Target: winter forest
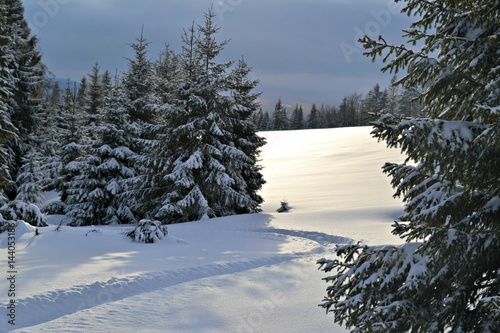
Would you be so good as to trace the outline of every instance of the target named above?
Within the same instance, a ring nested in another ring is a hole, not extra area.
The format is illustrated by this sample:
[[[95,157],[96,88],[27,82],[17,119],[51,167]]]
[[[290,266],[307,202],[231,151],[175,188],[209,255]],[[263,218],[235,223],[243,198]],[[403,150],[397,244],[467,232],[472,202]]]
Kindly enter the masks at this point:
[[[384,90],[377,84],[364,96],[354,93],[346,96],[338,107],[313,104],[305,116],[302,105],[296,105],[290,116],[279,98],[272,114],[259,108],[255,91],[258,81],[249,78],[251,68],[242,60],[218,64],[216,59],[228,41],[217,41],[214,11],[207,12],[203,25],[193,23],[182,35],[183,48],[178,53],[167,46],[158,59],[150,60],[147,38],[142,35],[130,45],[135,55],[128,60],[128,72],[112,73],[95,64],[90,74],[82,78],[78,85],[70,80],[62,88],[59,81],[50,79],[50,69],[45,68],[36,46],[36,36],[32,36],[24,19],[21,4],[15,1],[5,7],[5,41],[13,34],[25,47],[18,49],[5,44],[6,68],[17,68],[5,81],[5,87],[18,92],[6,95],[4,122],[6,126],[5,139],[2,202],[4,215],[12,219],[22,219],[35,226],[44,226],[43,213],[65,214],[70,225],[117,224],[135,223],[147,217],[167,224],[235,214],[257,212],[263,199],[257,193],[264,182],[257,159],[264,140],[256,135],[256,131],[359,126],[369,124],[369,114],[381,109],[389,109],[394,114],[418,115],[421,106],[413,98],[419,93],[413,89],[399,90],[395,84]],[[61,194],[61,201],[47,206],[42,205],[42,193],[53,189]]]
[[[320,269],[328,287],[319,308],[330,314],[331,321],[354,332],[455,332],[500,332],[500,21],[500,1],[430,1],[406,0],[402,12],[415,19],[413,24],[401,33],[408,43],[395,46],[382,37],[361,39],[367,58],[384,60],[381,70],[393,76],[389,88],[376,84],[366,94],[348,93],[338,106],[312,104],[306,108],[298,104],[289,109],[278,95],[275,110],[263,110],[259,104],[258,80],[252,77],[252,67],[242,58],[227,62],[217,61],[229,41],[219,40],[214,10],[205,11],[204,21],[187,27],[182,34],[182,49],[174,50],[168,46],[154,61],[148,52],[148,39],[143,34],[129,44],[133,54],[124,73],[111,72],[96,65],[77,83],[62,84],[51,76],[25,19],[21,0],[0,0],[0,233],[6,234],[9,227],[22,221],[36,229],[46,227],[50,215],[64,216],[59,227],[113,226],[130,225],[135,227],[127,234],[137,242],[157,243],[169,234],[166,225],[247,214],[261,213],[264,200],[261,191],[266,183],[260,155],[266,145],[265,132],[363,126],[371,126],[371,136],[405,155],[401,162],[386,162],[382,168],[397,196],[404,202],[404,213],[390,228],[401,244],[367,244],[355,241],[336,244],[333,251],[325,244],[313,264]],[[274,234],[315,237],[314,241],[337,238],[314,231],[285,230],[283,225]],[[57,193],[59,199],[46,204],[44,199],[47,192]],[[256,259],[244,263],[251,268],[265,266]],[[232,229],[222,222],[225,232]],[[308,280],[308,284],[322,283]]]
[[[6,98],[4,106],[5,140],[3,171],[2,215],[11,219],[22,219],[35,226],[43,226],[45,222],[41,212],[65,214],[70,225],[113,224],[135,223],[147,217],[166,223],[182,222],[235,214],[258,212],[262,199],[257,193],[264,182],[257,160],[259,148],[264,144],[249,119],[257,107],[255,88],[257,82],[248,78],[250,69],[244,61],[217,63],[215,59],[227,43],[215,41],[218,28],[213,24],[214,12],[208,11],[203,25],[193,25],[184,32],[182,49],[178,54],[167,48],[158,60],[151,62],[147,53],[148,41],[142,36],[130,45],[136,55],[129,62],[129,69],[124,75],[101,72],[97,63],[88,78],[83,77],[77,89],[68,84],[61,94],[57,82],[51,85],[44,75],[46,70],[36,50],[36,37],[31,36],[22,16],[20,1],[13,1],[11,5],[3,6],[5,39],[14,34],[23,48],[4,46],[6,67],[23,69],[4,79]],[[62,200],[48,207],[40,207],[42,192],[51,190],[59,192]]]

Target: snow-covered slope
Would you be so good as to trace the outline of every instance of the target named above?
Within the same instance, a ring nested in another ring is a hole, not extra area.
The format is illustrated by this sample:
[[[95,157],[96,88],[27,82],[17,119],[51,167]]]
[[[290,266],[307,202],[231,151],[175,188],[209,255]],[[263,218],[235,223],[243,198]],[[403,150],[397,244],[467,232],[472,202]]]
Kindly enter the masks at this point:
[[[54,225],[41,229],[38,237],[30,228],[19,228],[16,247],[16,326],[9,325],[5,312],[0,318],[0,332],[163,332],[345,332],[333,324],[333,315],[327,315],[317,307],[325,293],[325,284],[315,262],[319,257],[331,257],[336,244],[361,240],[373,244],[401,242],[390,234],[390,225],[402,211],[402,201],[393,198],[388,178],[381,173],[381,166],[388,161],[398,162],[402,159],[398,151],[390,150],[370,137],[368,127],[260,133],[269,141],[262,153],[263,172],[267,183],[261,192],[264,198],[263,213],[222,218],[169,226],[169,237],[156,244],[137,244],[126,239],[122,233],[130,227],[119,226],[74,228],[64,227],[57,232]],[[0,266],[7,273],[6,234],[1,234],[0,241],[3,255],[0,259]],[[9,299],[6,283],[2,283],[0,293],[1,308],[5,309]],[[282,199],[287,200],[292,208],[288,213],[276,213]],[[51,217],[52,223],[56,223],[59,217]]]

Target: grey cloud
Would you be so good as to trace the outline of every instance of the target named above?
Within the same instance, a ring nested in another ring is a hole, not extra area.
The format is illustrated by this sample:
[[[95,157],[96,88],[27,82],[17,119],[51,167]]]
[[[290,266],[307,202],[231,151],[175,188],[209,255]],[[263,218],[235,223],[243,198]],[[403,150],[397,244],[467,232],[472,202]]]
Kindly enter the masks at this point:
[[[126,67],[125,57],[131,56],[129,44],[139,35],[144,24],[144,34],[150,43],[150,57],[155,58],[168,42],[177,51],[183,29],[189,27],[192,21],[203,23],[203,14],[211,5],[219,15],[216,22],[220,28],[219,40],[231,40],[221,56],[221,60],[236,60],[243,56],[253,69],[253,75],[261,81],[258,90],[263,92],[262,99],[266,107],[271,107],[279,96],[287,103],[317,103],[338,104],[344,95],[355,91],[364,93],[377,82],[384,86],[389,82],[390,74],[380,74],[380,62],[373,64],[371,60],[361,55],[361,46],[355,41],[360,33],[382,33],[389,40],[400,40],[401,29],[408,26],[412,20],[390,12],[391,2],[384,0],[363,0],[353,1],[331,0],[275,0],[271,1],[257,0],[143,0],[44,0],[60,6],[55,15],[46,15],[49,19],[42,25],[34,27],[40,39],[40,46],[46,63],[57,77],[78,80],[90,71],[97,60],[103,69],[124,71]],[[27,18],[33,22],[37,14],[44,11],[39,0],[24,0]]]

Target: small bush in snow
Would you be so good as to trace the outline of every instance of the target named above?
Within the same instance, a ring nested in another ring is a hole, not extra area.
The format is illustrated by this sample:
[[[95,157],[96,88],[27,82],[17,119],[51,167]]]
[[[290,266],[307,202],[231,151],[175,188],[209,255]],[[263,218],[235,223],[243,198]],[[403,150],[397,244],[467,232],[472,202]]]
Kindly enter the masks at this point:
[[[141,219],[137,227],[127,233],[127,236],[133,238],[136,242],[145,243],[153,243],[161,240],[164,236],[168,235],[168,228],[159,221],[155,220]]]
[[[289,211],[290,207],[288,204],[287,200],[285,199],[280,202],[280,206],[281,205],[277,210],[277,212],[282,213],[280,212],[285,212]]]

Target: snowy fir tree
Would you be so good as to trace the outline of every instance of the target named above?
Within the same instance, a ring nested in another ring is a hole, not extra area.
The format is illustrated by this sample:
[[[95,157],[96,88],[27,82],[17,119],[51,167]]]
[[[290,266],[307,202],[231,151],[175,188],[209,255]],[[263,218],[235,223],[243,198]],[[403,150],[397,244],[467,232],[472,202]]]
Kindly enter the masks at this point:
[[[7,16],[7,30],[10,35],[11,40],[10,55],[10,61],[7,65],[15,79],[15,87],[12,98],[9,101],[13,109],[12,118],[13,123],[20,132],[27,136],[32,133],[36,125],[35,116],[37,106],[36,99],[33,98],[44,73],[44,67],[41,62],[41,56],[37,46],[37,38],[32,35],[27,22],[24,18],[24,8],[20,0],[6,0]]]
[[[391,176],[397,195],[404,198],[406,212],[394,226],[393,232],[406,241],[400,246],[367,246],[359,244],[338,247],[336,260],[319,259],[322,270],[334,273],[324,279],[330,284],[322,307],[334,313],[335,321],[357,332],[500,332],[500,326],[500,111],[499,51],[500,47],[500,1],[427,1],[409,0],[402,12],[420,17],[403,35],[418,49],[387,44],[384,39],[373,40],[367,37],[362,40],[369,56],[376,57],[382,55],[387,62],[382,70],[396,72],[405,68],[407,74],[399,80],[404,88],[425,87],[420,96],[424,116],[417,118],[401,118],[382,111],[374,123],[373,135],[393,147],[398,147],[408,156],[404,164],[388,163],[382,169]]]
[[[136,242],[141,243],[154,243],[159,241],[168,235],[168,227],[159,221],[154,220],[142,219],[135,228],[126,233],[126,237],[127,236],[131,238]]]
[[[39,95],[44,67],[41,62],[41,57],[37,47],[37,39],[31,33],[24,16],[24,8],[21,1],[11,0],[0,1],[1,16],[0,21],[0,121],[0,201],[2,205],[0,214],[3,218],[14,220],[23,219],[35,225],[41,225],[45,223],[38,207],[38,179],[31,178],[39,171],[38,166],[34,167],[35,160],[33,156],[35,146],[30,147],[31,137],[37,127],[37,114],[39,110]]]
[[[0,213],[11,220],[22,220],[34,226],[46,226],[46,218],[41,212],[39,208],[43,200],[43,193],[41,184],[43,177],[41,170],[41,157],[37,151],[37,147],[34,145],[22,159],[22,166],[16,181],[17,194],[15,199],[0,208]]]
[[[252,115],[259,107],[257,100],[260,94],[253,92],[259,82],[249,78],[251,69],[245,61],[240,59],[230,76],[230,85],[231,93],[230,106],[228,111],[229,121],[229,141],[227,144],[233,152],[227,149],[226,152],[229,156],[228,165],[229,163],[228,173],[235,181],[231,189],[236,191],[244,198],[243,202],[233,206],[233,213],[250,213],[260,211],[259,206],[263,201],[263,198],[257,193],[265,183],[263,176],[260,172],[262,168],[258,163],[258,156],[260,152],[260,148],[264,146],[266,142],[264,138],[256,135],[256,127],[250,120]]]
[[[80,81],[76,98],[76,105],[78,109],[83,110],[90,109],[89,105],[90,101],[89,94],[88,89],[89,91],[89,85],[86,77],[84,75]]]
[[[179,56],[182,75],[178,89],[176,106],[167,110],[168,130],[161,145],[164,149],[165,162],[163,164],[167,190],[163,196],[163,204],[156,216],[158,220],[173,222],[189,221],[244,212],[256,212],[262,200],[255,192],[263,183],[255,157],[257,152],[263,141],[255,135],[255,129],[250,120],[251,114],[256,108],[256,95],[250,92],[256,83],[246,77],[249,70],[244,62],[240,62],[234,70],[230,71],[233,62],[217,63],[216,58],[223,49],[227,42],[217,42],[214,37],[219,28],[214,25],[215,14],[210,9],[205,15],[205,23],[195,28],[194,24],[184,33],[182,52]]]
[[[161,202],[159,198],[165,189],[161,184],[162,175],[158,174],[161,153],[158,152],[159,139],[164,133],[164,117],[163,110],[169,107],[166,98],[172,88],[160,75],[165,73],[157,67],[162,65],[153,63],[148,57],[148,41],[142,34],[130,46],[134,53],[134,57],[128,59],[128,70],[125,74],[122,83],[125,98],[124,107],[127,112],[127,132],[132,136],[127,146],[132,152],[136,152],[134,169],[135,176],[128,179],[124,195],[129,201],[133,201],[134,210],[135,214],[139,219],[154,215]],[[167,67],[168,59],[164,58],[163,66]]]
[[[98,122],[98,116],[99,110],[103,102],[103,92],[106,91],[106,87],[102,84],[101,80],[100,67],[97,62],[92,68],[92,72],[89,76],[88,91],[83,90],[87,86],[80,87],[79,93],[76,97],[75,102],[79,108],[81,106],[79,104],[85,105],[84,109],[85,108],[88,114],[88,124],[92,124],[96,125]],[[91,135],[94,132],[91,130],[89,134]],[[85,100],[85,96],[89,96],[87,100]]]
[[[66,215],[73,225],[112,224],[131,223],[136,221],[128,200],[122,197],[126,189],[126,180],[136,176],[134,168],[134,159],[135,155],[129,148],[133,139],[127,130],[128,124],[128,115],[124,105],[125,99],[120,86],[116,83],[109,96],[104,99],[103,105],[98,107],[97,114],[103,113],[103,125],[97,128],[96,134],[98,137],[90,149],[90,153],[85,157],[76,161],[80,171],[72,177],[67,190],[68,196],[65,201],[68,205]]]
[[[158,113],[157,107],[158,103],[157,97],[154,93],[154,70],[152,61],[147,56],[149,42],[145,39],[142,34],[135,42],[130,45],[134,52],[135,58],[128,58],[129,68],[123,79],[124,90],[128,98],[128,102],[126,106],[132,123],[136,123],[140,125],[154,123]]]
[[[9,60],[9,51],[11,39],[7,34],[7,23],[6,16],[7,10],[5,1],[0,1],[0,86],[0,196],[3,197],[3,193],[5,186],[9,184],[12,180],[10,174],[9,167],[9,163],[11,156],[7,143],[11,142],[16,136],[16,129],[12,123],[10,118],[11,108],[8,101],[12,94],[12,90],[14,86],[14,79],[10,72],[7,68],[7,64]],[[2,202],[0,198],[0,206]]]
[[[76,106],[75,96],[68,81],[64,94],[63,101],[61,107],[54,116],[54,126],[57,127],[57,137],[59,142],[58,157],[51,165],[52,174],[56,174],[57,176],[53,183],[55,188],[59,193],[61,198],[61,202],[65,203],[68,195],[67,190],[71,181],[80,171],[80,166],[76,161],[84,155],[84,146],[82,143],[85,131],[84,126],[85,118],[80,110]]]

